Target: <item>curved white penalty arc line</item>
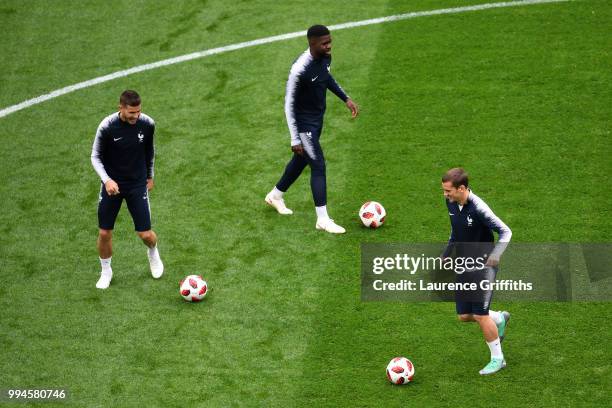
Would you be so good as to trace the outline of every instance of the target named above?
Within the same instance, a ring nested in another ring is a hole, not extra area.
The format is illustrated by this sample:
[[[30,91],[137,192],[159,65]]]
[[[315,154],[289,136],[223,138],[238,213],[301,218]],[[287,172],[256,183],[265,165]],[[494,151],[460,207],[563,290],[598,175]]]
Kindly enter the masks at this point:
[[[133,74],[192,60],[226,52],[289,39],[305,36],[306,31],[298,31],[234,44],[192,53],[126,69],[62,88],[19,103],[0,110],[0,118],[4,117],[16,112],[72,92]],[[571,0],[524,0],[518,1],[499,2],[468,6],[407,13],[371,19],[328,26],[329,29],[335,31],[350,28],[377,24],[420,17],[447,14],[454,14],[466,12],[498,8],[538,4],[566,2]]]

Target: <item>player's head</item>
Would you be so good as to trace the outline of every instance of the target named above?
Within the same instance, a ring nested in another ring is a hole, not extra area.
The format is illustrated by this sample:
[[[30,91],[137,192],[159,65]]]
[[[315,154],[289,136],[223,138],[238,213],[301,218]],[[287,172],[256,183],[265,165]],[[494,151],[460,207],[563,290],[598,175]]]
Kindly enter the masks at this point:
[[[445,197],[452,202],[464,202],[469,192],[468,187],[469,185],[467,172],[462,168],[452,168],[445,173],[442,178],[442,187]]]
[[[126,90],[120,95],[119,106],[119,110],[121,119],[133,125],[137,122],[141,112],[141,99],[139,95],[136,91],[130,90]]]
[[[314,58],[319,58],[331,55],[331,45],[332,41],[330,32],[328,28],[322,25],[314,25],[309,28],[307,32],[307,36],[309,44],[310,52]]]

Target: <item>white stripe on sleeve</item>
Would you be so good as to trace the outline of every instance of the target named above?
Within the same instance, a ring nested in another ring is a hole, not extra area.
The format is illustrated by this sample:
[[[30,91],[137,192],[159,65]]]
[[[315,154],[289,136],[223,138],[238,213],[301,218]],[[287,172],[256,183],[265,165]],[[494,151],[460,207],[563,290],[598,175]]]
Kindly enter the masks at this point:
[[[102,162],[101,158],[102,154],[103,134],[108,125],[112,118],[116,113],[105,118],[100,124],[97,130],[94,140],[92,148],[91,158],[91,162],[95,170],[104,184],[110,179],[107,173]]]
[[[473,201],[477,210],[485,224],[499,235],[497,244],[489,257],[495,259],[499,259],[505,250],[511,239],[512,235],[512,231],[490,208],[481,198],[470,192],[470,197]]]
[[[299,145],[301,142],[299,137],[295,114],[295,101],[297,89],[299,83],[300,75],[304,72],[306,65],[313,59],[308,49],[294,62],[290,71],[286,86],[285,105],[285,114],[291,138],[291,146]]]

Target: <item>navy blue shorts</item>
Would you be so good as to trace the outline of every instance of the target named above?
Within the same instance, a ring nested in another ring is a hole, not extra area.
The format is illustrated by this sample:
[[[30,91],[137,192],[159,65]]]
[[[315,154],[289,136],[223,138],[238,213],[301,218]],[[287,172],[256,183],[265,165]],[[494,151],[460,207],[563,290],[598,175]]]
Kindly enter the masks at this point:
[[[325,166],[325,160],[319,140],[322,132],[322,124],[318,125],[298,124],[298,136],[306,154],[306,158],[311,166],[312,167],[316,167]]]
[[[475,291],[455,291],[455,295],[456,311],[458,315],[466,314],[483,315],[488,315],[493,292],[490,290],[484,290],[480,289],[480,283],[484,280],[494,282],[498,268],[488,267],[480,271],[465,272],[456,276],[456,282],[467,283],[475,283],[479,289]]]
[[[112,230],[123,201],[125,200],[134,223],[135,230],[139,232],[147,231],[151,229],[151,222],[149,200],[148,192],[146,186],[138,187],[126,191],[120,187],[120,193],[113,196],[109,196],[103,184],[102,185],[99,197],[98,214],[99,228],[107,230]]]

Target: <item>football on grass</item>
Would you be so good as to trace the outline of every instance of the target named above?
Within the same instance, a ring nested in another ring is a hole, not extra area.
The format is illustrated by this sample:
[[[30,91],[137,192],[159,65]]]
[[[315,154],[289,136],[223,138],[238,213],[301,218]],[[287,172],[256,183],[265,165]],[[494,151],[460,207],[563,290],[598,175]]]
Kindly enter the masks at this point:
[[[364,226],[371,228],[376,228],[380,227],[385,222],[386,212],[384,208],[380,203],[373,201],[368,201],[362,205],[359,211],[359,216]]]
[[[386,374],[388,379],[391,383],[399,385],[408,383],[412,381],[415,372],[414,367],[411,361],[404,357],[396,357],[390,361],[387,367]]]
[[[202,300],[206,295],[208,291],[208,287],[206,281],[202,279],[202,277],[198,275],[189,275],[180,281],[180,293],[183,298],[187,301],[192,302],[198,302]]]

